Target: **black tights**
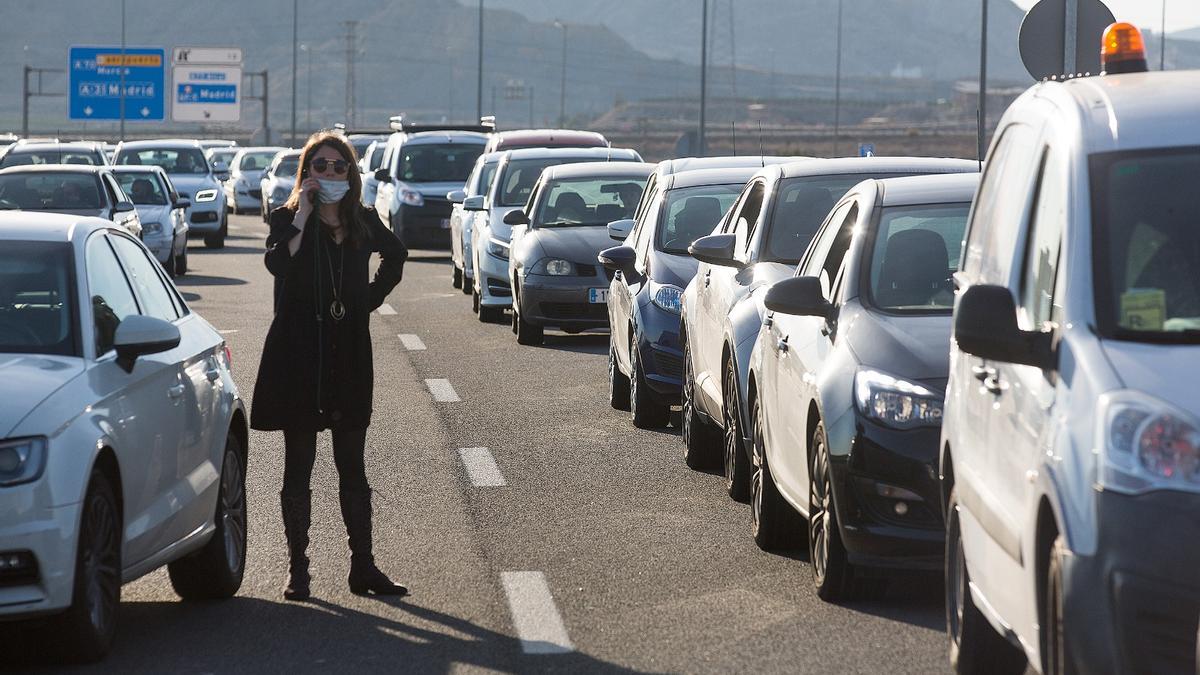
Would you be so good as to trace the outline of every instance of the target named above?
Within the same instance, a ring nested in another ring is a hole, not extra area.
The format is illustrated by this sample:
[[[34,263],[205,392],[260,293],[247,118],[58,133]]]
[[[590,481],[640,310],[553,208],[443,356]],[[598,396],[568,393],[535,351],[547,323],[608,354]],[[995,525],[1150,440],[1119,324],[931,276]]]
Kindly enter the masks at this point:
[[[365,469],[365,450],[366,428],[358,429],[335,429],[331,430],[335,464],[339,478],[339,491],[344,492],[369,490]],[[291,494],[308,491],[315,459],[317,431],[284,430],[285,454],[283,492]]]

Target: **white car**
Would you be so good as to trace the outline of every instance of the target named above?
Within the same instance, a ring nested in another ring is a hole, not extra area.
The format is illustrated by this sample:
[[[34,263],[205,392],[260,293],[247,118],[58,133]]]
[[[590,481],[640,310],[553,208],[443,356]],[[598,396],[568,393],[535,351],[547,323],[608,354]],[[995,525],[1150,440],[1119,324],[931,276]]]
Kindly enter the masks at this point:
[[[262,195],[260,182],[266,169],[269,168],[275,156],[286,148],[273,146],[240,148],[231,161],[229,178],[223,182],[223,187],[229,207],[235,214],[260,211]]]
[[[296,174],[298,170],[301,150],[293,149],[279,152],[272,162],[270,167],[264,172],[260,182],[260,188],[263,196],[261,210],[262,219],[264,223],[268,221],[270,212],[284,204],[290,196],[294,186]]]
[[[171,278],[187,272],[187,234],[188,230],[186,210],[190,203],[180,197],[163,170],[155,166],[123,166],[112,168],[113,172],[125,193],[135,206],[141,222],[141,240],[160,263]]]
[[[188,212],[189,236],[203,236],[206,247],[216,249],[223,248],[228,229],[225,194],[221,183],[213,173],[200,143],[194,140],[174,139],[122,142],[117,148],[113,164],[118,165],[155,165],[164,169],[182,198],[190,201]]]
[[[475,166],[462,189],[455,190],[447,194],[447,198],[453,205],[450,219],[452,271],[452,284],[454,288],[460,288],[464,294],[471,294],[473,274],[471,247],[471,240],[474,220],[484,211],[466,209],[464,203],[468,199],[475,197],[474,203],[483,201],[486,197],[503,153],[496,152],[483,154],[477,160]]]
[[[1200,593],[1200,362],[1200,209],[1195,187],[1200,174],[1200,71],[1144,72],[1145,54],[1119,52],[1107,58],[1108,75],[1037,84],[1014,103],[999,122],[970,219],[960,272],[941,445],[941,469],[947,540],[946,602],[952,661],[959,672],[1023,672],[1027,661],[1045,673],[1194,672]],[[1106,44],[1129,44],[1133,26],[1116,23]]]
[[[189,308],[154,259],[138,241],[103,219],[11,211],[0,213],[0,381],[0,620],[50,619],[57,646],[86,661],[102,657],[114,639],[121,586],[167,564],[174,589],[185,599],[227,598],[238,592],[244,571],[247,514],[244,482],[247,446],[246,412],[230,372],[230,355],[219,332]]]
[[[387,140],[371,141],[362,154],[359,163],[362,184],[361,199],[364,206],[373,207],[375,203],[376,195],[379,182],[374,173],[381,167]]]

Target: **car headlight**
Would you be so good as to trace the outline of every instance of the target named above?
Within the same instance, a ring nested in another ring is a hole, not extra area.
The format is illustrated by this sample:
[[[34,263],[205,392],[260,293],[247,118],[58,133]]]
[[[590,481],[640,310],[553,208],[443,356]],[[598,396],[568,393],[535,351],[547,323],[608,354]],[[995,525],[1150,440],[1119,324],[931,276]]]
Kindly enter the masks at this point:
[[[486,249],[487,253],[496,257],[507,260],[509,257],[509,243],[493,238],[489,238],[488,240]]]
[[[406,205],[413,206],[424,206],[424,200],[421,193],[413,190],[405,189],[399,190],[399,197],[401,202]]]
[[[1098,453],[1101,457],[1100,482],[1104,488],[1132,494],[1162,489],[1200,491],[1200,420],[1166,402],[1140,392],[1120,391],[1101,395],[1096,440],[1099,446]]]
[[[536,275],[561,276],[574,276],[576,273],[575,265],[571,262],[566,260],[554,258],[542,258],[531,267],[529,273]]]
[[[855,378],[855,396],[859,411],[866,416],[887,426],[904,429],[926,426],[937,426],[941,424],[944,396],[920,384],[870,369],[862,369],[857,372]]]
[[[683,290],[675,286],[667,284],[657,284],[651,280],[649,289],[650,293],[650,299],[655,305],[664,310],[676,314],[681,314]]]
[[[218,194],[218,190],[212,189],[205,189],[197,191],[195,199],[198,202],[210,202],[215,200]]]
[[[163,229],[161,223],[155,222],[146,222],[142,224],[143,230],[143,234],[152,235],[162,234]]]
[[[43,437],[0,441],[0,486],[10,486],[33,481],[39,478],[44,470],[46,459],[47,440]]]
[[[286,200],[289,196],[290,190],[284,187],[280,186],[273,189],[271,195],[272,199],[276,201],[281,201]]]

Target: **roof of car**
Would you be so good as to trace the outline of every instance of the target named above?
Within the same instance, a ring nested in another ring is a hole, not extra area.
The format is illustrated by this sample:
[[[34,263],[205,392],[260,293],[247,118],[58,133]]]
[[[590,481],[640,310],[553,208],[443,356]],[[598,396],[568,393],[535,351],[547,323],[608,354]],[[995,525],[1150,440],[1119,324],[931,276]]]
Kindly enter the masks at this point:
[[[569,158],[589,159],[594,158],[607,158],[621,160],[632,160],[638,155],[633,149],[625,148],[596,147],[590,148],[570,148],[566,147],[554,148],[539,147],[507,151],[507,160]]]
[[[68,242],[77,236],[101,229],[113,228],[113,222],[99,218],[65,214],[12,210],[0,211],[0,240],[15,241],[27,241]]]
[[[285,148],[278,146],[257,146],[253,147],[244,147],[238,149],[238,155],[250,153],[267,152],[279,152],[285,150]]]
[[[489,147],[498,150],[538,147],[605,147],[609,144],[606,138],[598,132],[566,129],[518,129],[494,133],[489,141]]]
[[[883,206],[895,206],[968,202],[972,201],[980,180],[980,173],[968,173],[964,174],[939,174],[874,180],[881,196]]]
[[[109,166],[78,164],[43,164],[39,165],[19,165],[0,169],[0,174],[29,173],[86,173],[95,174],[107,171],[111,171],[113,167]]]
[[[735,156],[687,157],[664,160],[657,165],[656,172],[660,175],[670,175],[684,171],[718,168],[743,168],[747,167],[760,168],[765,166],[791,162],[807,159],[806,157],[798,156],[785,157],[781,156],[737,155]]]
[[[165,149],[183,147],[187,147],[199,149],[205,149],[198,140],[190,139],[153,139],[155,140],[131,141],[126,141],[121,143],[118,147],[120,149],[138,150],[143,149]]]
[[[797,162],[792,162],[761,170],[758,174],[785,178],[860,173],[900,173],[917,172],[940,173],[958,173],[979,172],[979,162],[972,160],[945,158],[910,157],[868,157],[860,158],[813,159]]]
[[[553,166],[544,170],[543,175],[544,179],[559,179],[589,177],[647,177],[654,168],[653,164],[638,162],[616,161],[618,162],[602,162],[570,163]]]
[[[298,149],[285,149],[276,154],[276,158],[279,159],[291,157],[298,157],[302,154],[302,150]]]
[[[438,131],[401,132],[405,137],[403,141],[406,144],[459,143],[485,145],[489,136],[483,133],[468,131],[446,130]]]
[[[94,151],[103,147],[99,143],[87,141],[61,142],[29,142],[19,141],[10,147],[9,152],[13,154],[25,152],[31,152],[51,150],[53,151],[84,150]]]
[[[679,172],[671,175],[666,189],[676,189],[712,185],[744,184],[759,171],[760,167],[733,167],[696,169]]]
[[[154,173],[165,172],[162,168],[157,165],[118,165],[107,167],[114,173],[120,174],[123,173]]]

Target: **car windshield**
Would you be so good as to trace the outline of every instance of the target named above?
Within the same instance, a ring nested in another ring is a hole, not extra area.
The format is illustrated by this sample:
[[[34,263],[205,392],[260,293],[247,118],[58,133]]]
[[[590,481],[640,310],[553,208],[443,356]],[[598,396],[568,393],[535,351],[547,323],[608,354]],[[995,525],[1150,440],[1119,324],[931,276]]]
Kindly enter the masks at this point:
[[[798,264],[813,237],[833,207],[851,187],[866,179],[894,177],[890,175],[872,174],[846,174],[842,175],[798,177],[782,181],[776,201],[762,259],[792,265]]]
[[[539,176],[545,168],[565,163],[579,163],[599,160],[565,157],[516,160],[508,162],[499,189],[499,205],[507,207],[516,206],[524,206]]]
[[[498,167],[498,162],[492,162],[483,165],[480,169],[480,173],[474,186],[474,190],[467,196],[487,195],[489,192]]]
[[[614,221],[631,218],[647,181],[645,176],[610,177],[557,180],[544,188],[544,196],[539,199],[540,203],[532,220],[534,227],[598,226]]]
[[[380,168],[385,152],[384,153],[385,147],[381,142],[371,153],[369,164],[369,169],[372,173]]]
[[[867,285],[872,305],[891,312],[949,313],[953,307],[954,291],[951,278],[958,265],[970,202],[959,203],[888,207],[881,211],[871,246],[870,278]]]
[[[208,156],[211,163],[223,162],[227,164],[232,161],[232,158],[236,155],[237,151],[235,150],[217,150],[209,152]]]
[[[0,247],[0,353],[24,353],[66,355],[78,355],[78,347],[74,329],[70,256],[69,244],[53,242],[21,242],[5,241]]]
[[[209,170],[209,166],[201,150],[194,148],[163,148],[160,149],[123,150],[118,158],[116,163],[120,165],[155,165],[161,167],[169,174],[206,174]]]
[[[398,176],[401,181],[412,183],[452,182],[465,183],[483,148],[481,144],[455,143],[446,144],[408,144],[403,147],[398,165]]]
[[[101,209],[104,205],[95,176],[91,174],[56,172],[35,173],[35,172],[0,175],[0,209],[41,210],[47,211]]]
[[[377,140],[373,138],[360,138],[358,139],[351,139],[350,143],[354,151],[356,157],[361,158],[371,144]]]
[[[117,177],[123,190],[135,205],[160,206],[168,203],[166,194],[157,177],[152,174],[122,173],[116,173]]]
[[[272,150],[273,151],[249,152],[244,154],[239,162],[238,169],[242,171],[260,171],[268,168],[278,151]]]
[[[663,211],[664,216],[657,234],[656,249],[665,253],[685,255],[690,244],[697,239],[712,233],[725,213],[737,199],[744,185],[739,183],[727,185],[707,185],[671,190],[667,192]]]
[[[1100,155],[1092,160],[1092,184],[1096,304],[1101,334],[1107,337],[1143,341],[1200,343],[1200,251],[1200,199],[1194,191],[1195,176],[1200,175],[1200,147]]]
[[[274,172],[276,176],[283,177],[295,177],[299,164],[299,156],[291,156],[281,159]]]
[[[85,150],[33,150],[35,151],[12,152],[5,156],[0,163],[0,168],[6,168],[12,166],[18,166],[52,164],[66,164],[94,166],[104,164],[98,153]]]

